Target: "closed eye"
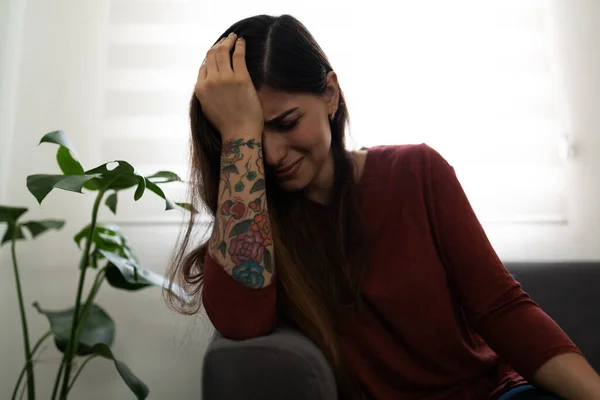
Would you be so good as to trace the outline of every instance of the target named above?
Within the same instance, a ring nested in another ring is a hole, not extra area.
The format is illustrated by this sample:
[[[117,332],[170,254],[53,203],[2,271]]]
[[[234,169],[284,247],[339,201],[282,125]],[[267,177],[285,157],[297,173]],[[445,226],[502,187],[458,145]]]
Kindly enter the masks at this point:
[[[290,122],[284,122],[277,125],[276,129],[279,131],[286,132],[291,130],[295,127],[296,127],[298,123],[298,119],[295,120]]]

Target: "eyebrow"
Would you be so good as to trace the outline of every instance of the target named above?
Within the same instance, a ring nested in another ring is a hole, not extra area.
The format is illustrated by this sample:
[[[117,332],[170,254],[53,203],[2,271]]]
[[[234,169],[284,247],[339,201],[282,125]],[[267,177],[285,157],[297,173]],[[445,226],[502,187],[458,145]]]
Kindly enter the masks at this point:
[[[294,107],[282,113],[276,117],[270,120],[265,122],[264,125],[267,126],[271,127],[276,126],[281,123],[283,119],[295,111],[299,109],[299,107]]]

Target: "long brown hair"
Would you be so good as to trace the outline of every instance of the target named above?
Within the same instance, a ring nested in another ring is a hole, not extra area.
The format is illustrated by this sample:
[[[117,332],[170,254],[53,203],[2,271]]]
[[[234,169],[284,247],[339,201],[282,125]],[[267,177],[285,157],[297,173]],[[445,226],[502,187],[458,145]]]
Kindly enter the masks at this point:
[[[360,388],[351,373],[341,351],[339,317],[340,310],[349,311],[349,306],[360,304],[360,292],[368,256],[368,245],[355,184],[356,169],[345,146],[345,128],[349,121],[345,99],[340,87],[338,109],[330,123],[331,133],[331,149],[334,161],[334,183],[329,206],[320,208],[306,198],[302,192],[291,193],[283,190],[273,181],[269,167],[265,165],[267,198],[271,220],[275,254],[276,281],[278,286],[278,307],[280,316],[292,322],[319,346],[330,361],[337,379],[340,397],[344,399],[360,397]],[[290,15],[275,16],[259,15],[239,21],[224,32],[221,38],[233,31],[246,39],[246,63],[255,88],[259,91],[262,87],[291,93],[307,93],[320,96],[325,93],[328,73],[333,70],[326,55],[303,24]],[[193,95],[190,104],[191,132],[191,201],[196,208],[201,207],[214,223],[217,209],[221,151],[221,137],[203,115],[199,101]],[[188,251],[196,222],[192,216],[176,250],[175,257],[168,273],[169,280],[183,287],[194,299],[185,305],[167,291],[168,302],[181,313],[194,314],[200,310],[204,260],[207,252],[207,242],[203,243]]]

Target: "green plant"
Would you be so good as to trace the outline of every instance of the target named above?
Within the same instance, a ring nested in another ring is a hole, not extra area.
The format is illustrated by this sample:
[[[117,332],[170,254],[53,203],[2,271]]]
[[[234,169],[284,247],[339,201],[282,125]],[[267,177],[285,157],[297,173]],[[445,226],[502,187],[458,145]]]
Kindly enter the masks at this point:
[[[126,384],[139,400],[146,398],[149,392],[148,387],[121,361],[114,357],[111,348],[115,334],[115,323],[106,311],[94,301],[105,279],[112,287],[123,290],[133,291],[153,286],[167,287],[163,277],[139,265],[138,260],[118,226],[98,223],[98,212],[103,202],[113,213],[117,213],[118,193],[124,190],[135,188],[134,199],[139,200],[148,189],[165,200],[166,210],[181,209],[196,212],[191,205],[184,203],[174,203],[164,192],[158,184],[182,181],[174,172],[160,171],[150,176],[141,176],[129,162],[120,160],[103,164],[90,170],[85,170],[66,134],[60,130],[44,135],[40,143],[53,143],[59,145],[56,158],[62,174],[35,174],[27,177],[27,188],[40,204],[54,188],[83,194],[84,188],[96,195],[91,215],[91,222],[75,235],[74,239],[81,252],[79,263],[79,278],[73,306],[65,310],[45,310],[35,301],[34,308],[48,318],[51,330],[40,338],[34,348],[30,348],[15,249],[16,240],[24,239],[23,228],[27,228],[33,237],[49,229],[60,229],[65,222],[56,220],[34,221],[19,224],[18,219],[27,210],[23,208],[0,207],[0,222],[8,222],[8,228],[2,243],[12,241],[13,247],[12,255],[20,307],[25,353],[25,365],[13,392],[13,400],[22,381],[26,377],[28,395],[30,400],[35,398],[33,355],[46,338],[53,336],[55,344],[63,356],[58,368],[51,398],[64,400],[84,367],[94,358],[102,357],[113,361],[118,372]],[[83,291],[88,270],[96,271],[92,286],[84,299]],[[72,368],[76,357],[85,357],[78,370],[73,374]],[[172,290],[185,301],[185,294],[174,284]]]
[[[0,206],[0,221],[7,224],[6,232],[0,243],[0,246],[10,242],[11,246],[11,255],[20,315],[24,349],[25,364],[19,379],[19,383],[26,374],[28,399],[31,400],[35,399],[35,386],[33,362],[33,356],[40,345],[50,334],[44,334],[32,350],[30,343],[26,312],[24,306],[21,281],[19,271],[16,255],[16,247],[17,241],[26,239],[25,232],[28,231],[32,238],[34,238],[50,229],[61,229],[64,225],[64,221],[60,220],[44,220],[20,222],[20,218],[29,210],[26,208]],[[17,384],[12,395],[13,400],[17,395],[19,385]]]

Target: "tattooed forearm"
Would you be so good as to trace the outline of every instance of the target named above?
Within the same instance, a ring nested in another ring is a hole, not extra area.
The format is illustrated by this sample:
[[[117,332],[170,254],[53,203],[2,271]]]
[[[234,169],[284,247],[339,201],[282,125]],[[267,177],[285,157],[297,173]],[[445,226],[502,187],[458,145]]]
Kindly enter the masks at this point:
[[[249,287],[259,288],[270,284],[273,270],[273,243],[270,223],[266,200],[264,167],[262,156],[262,142],[255,140],[231,139],[225,141],[222,146],[221,169],[218,207],[215,224],[209,244],[211,255],[219,261],[233,278]]]

